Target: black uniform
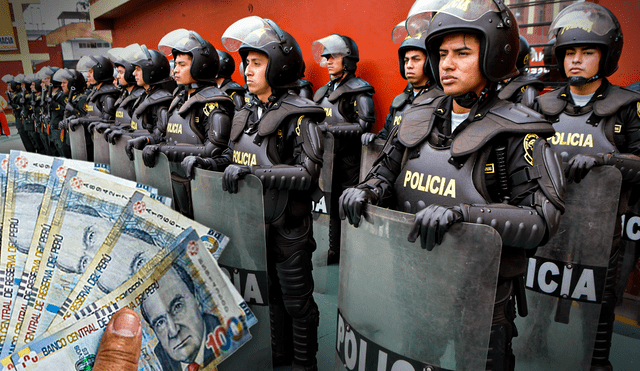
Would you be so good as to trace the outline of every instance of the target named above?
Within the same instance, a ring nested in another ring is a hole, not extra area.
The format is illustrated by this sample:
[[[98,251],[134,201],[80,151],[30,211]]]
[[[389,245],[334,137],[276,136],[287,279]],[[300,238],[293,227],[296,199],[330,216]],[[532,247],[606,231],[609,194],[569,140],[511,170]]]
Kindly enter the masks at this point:
[[[48,105],[49,105],[50,118],[48,127],[50,134],[51,144],[55,149],[58,156],[71,157],[70,151],[65,154],[63,139],[61,139],[61,131],[59,128],[60,121],[64,118],[65,114],[66,95],[63,92],[61,88],[53,88],[51,95],[51,100]]]
[[[404,91],[394,98],[390,107],[390,111],[385,120],[384,128],[377,134],[378,138],[386,140],[393,128],[401,123],[404,112],[411,108],[414,103],[418,104],[425,99],[427,99],[444,94],[442,90],[434,86],[428,86],[420,90],[416,93],[412,85],[408,84]]]
[[[64,116],[65,118],[85,116],[87,113],[85,109],[87,108],[87,97],[84,93],[81,92],[77,93],[73,93],[69,98],[68,96],[64,98],[66,102]],[[86,130],[83,125],[81,129],[80,127],[65,129],[61,129],[60,140],[61,138],[61,149],[59,149],[64,156],[68,158],[72,157],[68,130]]]
[[[101,86],[97,89],[92,90],[86,97],[86,104],[85,111],[87,112],[86,117],[82,120],[87,144],[87,155],[89,161],[93,161],[93,146],[92,133],[88,130],[88,126],[92,121],[95,122],[114,121],[116,110],[116,102],[121,92],[111,82],[103,82]]]
[[[505,83],[499,85],[499,97],[514,103],[520,103],[530,108],[534,105],[535,99],[544,88],[544,83],[537,78],[526,74],[522,74],[510,79]]]
[[[225,78],[223,82],[220,84],[219,89],[221,90],[232,98],[234,104],[236,109],[240,110],[245,103],[245,96],[247,92],[243,87],[229,78]]]

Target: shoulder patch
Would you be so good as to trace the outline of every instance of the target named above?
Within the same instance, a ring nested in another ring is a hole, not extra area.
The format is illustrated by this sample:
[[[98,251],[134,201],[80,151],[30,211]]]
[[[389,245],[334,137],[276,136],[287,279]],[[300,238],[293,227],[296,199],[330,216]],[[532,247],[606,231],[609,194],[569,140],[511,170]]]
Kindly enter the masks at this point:
[[[219,108],[219,106],[218,102],[209,102],[208,104],[207,102],[203,108],[203,111],[206,116],[209,116],[212,111]]]
[[[524,139],[523,141],[523,145],[525,153],[524,157],[527,162],[528,163],[532,166],[534,165],[533,162],[533,151],[534,145],[539,136],[535,134],[527,134]]]

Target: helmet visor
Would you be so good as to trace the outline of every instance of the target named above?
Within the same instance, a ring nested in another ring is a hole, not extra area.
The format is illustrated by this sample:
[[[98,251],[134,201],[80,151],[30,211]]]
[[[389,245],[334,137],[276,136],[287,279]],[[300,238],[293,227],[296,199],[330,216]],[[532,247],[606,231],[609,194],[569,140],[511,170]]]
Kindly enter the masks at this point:
[[[243,46],[255,47],[260,49],[270,43],[276,42],[280,42],[280,39],[275,31],[266,21],[259,17],[255,16],[251,16],[242,19],[229,26],[221,38],[222,43],[227,50],[231,52],[236,52]]]
[[[14,81],[14,77],[12,75],[8,74],[7,74],[2,77],[2,81],[8,84],[9,83]]]
[[[95,66],[100,63],[92,56],[85,56],[81,57],[76,66],[76,70],[79,71],[86,72],[95,67]]]
[[[581,29],[588,33],[594,33],[600,36],[605,35],[613,29],[617,28],[616,23],[612,18],[609,12],[602,6],[592,3],[577,3],[570,6],[561,11],[551,24],[548,36],[551,38],[558,34],[571,29]]]
[[[123,49],[122,54],[122,60],[130,63],[135,65],[139,65],[143,61],[151,61],[152,58],[146,46],[135,43],[128,46]]]
[[[166,56],[171,56],[174,49],[184,53],[192,53],[193,51],[203,47],[204,41],[200,35],[195,32],[184,29],[179,29],[172,31],[163,37],[158,44],[158,50]]]
[[[69,80],[73,78],[74,76],[69,70],[65,69],[60,69],[53,75],[52,80],[58,82],[63,82],[63,80]]]
[[[16,76],[15,75],[14,82],[18,83],[22,83],[25,82],[25,76],[24,74],[20,74]]]
[[[404,21],[399,23],[399,24],[395,26],[392,32],[392,41],[397,44],[401,44],[404,40],[410,37],[406,28],[406,21]]]
[[[408,32],[412,37],[416,37],[427,30],[431,18],[437,13],[444,13],[466,21],[474,21],[478,19],[488,12],[499,12],[500,10],[494,0],[417,0],[412,7],[409,12],[406,23],[406,27]]]
[[[319,66],[326,67],[327,57],[331,55],[339,55],[346,56],[352,53],[342,37],[334,34],[313,42],[311,47],[313,56],[315,61],[321,65]]]
[[[111,60],[114,65],[123,65],[123,63],[128,63],[124,58],[124,52],[125,48],[117,47],[119,48],[114,48],[110,49],[107,53],[107,57]]]
[[[49,66],[45,66],[38,72],[42,78],[44,78],[48,76],[53,76],[53,75],[55,72],[55,70]]]

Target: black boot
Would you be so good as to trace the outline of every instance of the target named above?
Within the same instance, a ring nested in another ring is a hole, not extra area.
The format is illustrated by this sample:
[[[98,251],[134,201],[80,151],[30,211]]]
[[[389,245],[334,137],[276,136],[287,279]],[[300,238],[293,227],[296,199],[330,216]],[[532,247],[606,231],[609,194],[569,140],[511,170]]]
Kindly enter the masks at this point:
[[[327,259],[327,264],[329,265],[338,264],[340,256],[340,248],[341,226],[341,220],[337,217],[330,217],[329,230],[329,247]]]
[[[283,303],[277,304],[270,303],[269,307],[270,315],[272,358],[273,367],[283,366],[291,364],[293,357],[292,351],[293,347],[292,330],[292,322],[291,318],[285,309]]]

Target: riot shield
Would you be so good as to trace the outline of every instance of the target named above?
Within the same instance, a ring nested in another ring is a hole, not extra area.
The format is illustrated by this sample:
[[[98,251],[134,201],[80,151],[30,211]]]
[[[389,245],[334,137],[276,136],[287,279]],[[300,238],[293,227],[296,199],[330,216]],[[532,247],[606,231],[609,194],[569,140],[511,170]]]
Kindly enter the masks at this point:
[[[217,370],[272,370],[270,323],[268,300],[266,249],[262,185],[257,177],[249,175],[239,185],[239,193],[231,194],[222,190],[222,173],[195,169],[195,176],[191,184],[195,220],[228,236],[229,244],[219,259],[219,264],[229,275],[234,285],[242,295],[259,322],[251,328],[252,339],[219,366]]]
[[[83,125],[78,125],[74,131],[68,130],[66,135],[69,135],[69,140],[73,159],[87,161],[88,159],[87,147],[85,130]]]
[[[157,156],[157,162],[153,168],[149,168],[144,164],[142,156],[142,150],[134,149],[134,161],[136,180],[139,183],[151,186],[158,189],[158,194],[166,197],[173,198],[170,171],[170,163],[167,157],[164,153],[159,152]]]
[[[92,136],[93,140],[94,162],[108,165],[110,164],[109,143],[105,140],[103,135],[96,130],[94,130]]]
[[[327,253],[329,246],[329,213],[331,202],[332,179],[334,159],[334,147],[335,141],[333,135],[327,132],[324,138],[324,145],[323,164],[319,179],[319,186],[323,196],[316,202],[314,202],[312,215],[313,219],[313,235],[318,247],[312,256],[314,284],[314,291],[318,293],[325,293],[327,284]]]
[[[432,251],[423,250],[418,243],[409,243],[407,239],[415,215],[367,205],[366,218],[358,229],[344,221],[339,280],[338,319],[336,334],[336,371],[353,370],[373,371],[386,370],[485,370],[501,250],[501,239],[498,233],[489,226],[465,223],[455,224],[446,235],[444,241]]]
[[[528,317],[515,319],[519,334],[514,343],[514,352],[519,371],[538,370],[589,370],[597,329],[620,194],[621,173],[610,165],[591,169],[587,177],[578,184],[569,184],[565,198],[566,208],[554,237],[545,245],[539,247],[535,256],[529,259],[528,268],[525,280],[529,311]]]
[[[136,174],[134,161],[130,161],[125,151],[125,147],[128,140],[132,138],[127,135],[122,135],[116,139],[116,144],[114,145],[109,143],[109,153],[111,174],[129,180],[136,181]]]
[[[369,171],[372,167],[374,162],[382,150],[386,142],[387,141],[377,138],[367,146],[363,145],[362,150],[360,172],[359,182],[363,182],[365,178]]]

